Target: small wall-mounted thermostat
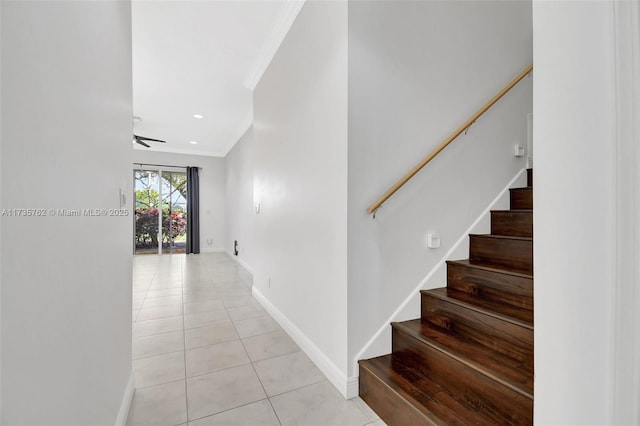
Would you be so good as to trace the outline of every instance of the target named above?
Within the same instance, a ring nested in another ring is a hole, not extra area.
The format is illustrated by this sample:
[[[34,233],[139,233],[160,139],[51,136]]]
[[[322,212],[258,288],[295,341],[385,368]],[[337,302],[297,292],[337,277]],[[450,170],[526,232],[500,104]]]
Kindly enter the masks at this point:
[[[437,234],[432,233],[428,233],[426,241],[428,249],[429,248],[439,248],[440,246],[440,236]]]
[[[126,197],[125,193],[122,188],[119,188],[119,205],[120,209],[122,209],[126,207]]]
[[[525,148],[519,145],[520,144],[515,144],[517,145],[514,145],[514,156],[516,157],[520,157],[524,156]]]

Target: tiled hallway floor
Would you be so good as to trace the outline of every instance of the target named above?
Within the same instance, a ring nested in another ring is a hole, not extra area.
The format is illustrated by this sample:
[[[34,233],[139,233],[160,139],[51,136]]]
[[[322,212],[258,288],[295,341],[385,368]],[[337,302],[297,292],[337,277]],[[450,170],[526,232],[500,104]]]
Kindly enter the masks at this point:
[[[248,426],[271,425],[316,425],[320,426],[365,425],[377,426],[385,424],[358,398],[346,401],[307,357],[250,294],[251,275],[223,252],[197,255],[147,255],[134,257],[133,291],[133,363],[135,374],[136,391],[128,419],[128,425],[241,425]]]

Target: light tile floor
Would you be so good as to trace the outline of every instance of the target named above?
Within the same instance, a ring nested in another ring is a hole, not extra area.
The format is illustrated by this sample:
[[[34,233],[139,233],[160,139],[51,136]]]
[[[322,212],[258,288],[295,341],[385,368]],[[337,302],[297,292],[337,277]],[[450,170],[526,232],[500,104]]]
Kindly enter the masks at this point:
[[[346,401],[309,359],[250,294],[251,275],[225,253],[193,255],[134,256],[133,292],[133,363],[135,375],[136,390],[127,425],[187,425],[191,426],[222,425],[258,426],[262,425],[385,426],[375,413],[359,398]]]

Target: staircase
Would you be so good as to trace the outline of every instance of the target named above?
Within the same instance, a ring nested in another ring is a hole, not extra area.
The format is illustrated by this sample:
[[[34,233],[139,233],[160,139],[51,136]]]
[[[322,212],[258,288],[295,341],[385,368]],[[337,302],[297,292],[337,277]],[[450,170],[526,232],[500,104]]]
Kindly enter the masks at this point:
[[[510,211],[491,211],[491,235],[470,235],[469,260],[447,261],[447,287],[421,291],[421,319],[392,323],[392,354],[360,361],[359,395],[388,425],[513,424],[533,424],[533,235],[532,170],[527,170],[527,187],[510,189]]]

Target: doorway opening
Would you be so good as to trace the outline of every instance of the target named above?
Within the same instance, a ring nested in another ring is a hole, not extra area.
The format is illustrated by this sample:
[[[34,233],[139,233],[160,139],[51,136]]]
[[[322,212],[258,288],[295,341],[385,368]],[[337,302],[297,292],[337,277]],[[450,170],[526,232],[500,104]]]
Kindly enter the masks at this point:
[[[186,171],[176,171],[137,169],[134,172],[134,195],[135,199],[134,232],[134,254],[161,254],[186,253],[187,221],[187,184]]]

